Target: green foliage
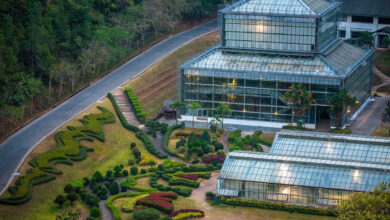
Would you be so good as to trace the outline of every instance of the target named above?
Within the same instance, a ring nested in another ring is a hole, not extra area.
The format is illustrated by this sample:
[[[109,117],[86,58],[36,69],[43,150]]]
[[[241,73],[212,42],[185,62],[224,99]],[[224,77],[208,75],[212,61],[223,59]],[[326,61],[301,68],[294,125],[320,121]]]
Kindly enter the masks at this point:
[[[104,180],[104,178],[102,174],[98,171],[96,171],[93,175],[93,177],[91,178],[93,178],[98,182],[100,182]]]
[[[146,122],[146,118],[147,114],[146,113],[142,108],[138,99],[134,92],[133,92],[131,88],[127,87],[125,89],[126,96],[127,95],[132,106],[134,112],[139,122],[143,124]]]
[[[108,93],[107,96],[110,100],[117,114],[117,115],[120,120],[123,127],[133,132],[140,132],[141,130],[137,127],[133,125],[129,124],[128,123],[122,112],[119,108],[119,107],[111,93]]]
[[[122,193],[110,197],[106,202],[106,206],[110,209],[113,214],[114,218],[114,220],[121,220],[121,214],[119,210],[117,209],[113,203],[116,199],[120,198],[129,197],[139,196],[146,193]]]
[[[168,147],[169,141],[170,136],[173,130],[181,128],[180,127],[180,125],[174,125],[170,127],[169,127],[166,133],[165,133],[163,145],[164,150],[169,154],[173,156],[178,156],[175,152],[171,151]]]
[[[233,144],[236,139],[236,138],[240,138],[241,136],[241,130],[237,129],[235,130],[229,135],[228,140],[229,143]]]
[[[78,195],[74,192],[69,192],[71,193],[67,194],[66,199],[70,201],[71,204],[74,204],[72,203],[78,199]]]
[[[336,118],[336,128],[340,129],[342,126],[343,117],[344,117],[348,107],[352,107],[357,105],[356,101],[358,100],[350,95],[345,87],[338,93],[333,93],[329,95],[327,102],[330,106],[330,114],[335,120]]]
[[[134,167],[131,167],[130,171],[131,175],[135,176],[136,175],[138,174],[138,168],[136,166],[132,166]]]
[[[98,207],[94,207],[92,208],[91,208],[90,212],[90,216],[96,218],[100,217],[101,213],[100,209]]]
[[[54,201],[54,203],[58,204],[61,209],[62,206],[64,202],[65,204],[66,198],[62,195],[58,195]]]
[[[73,188],[80,187],[82,188],[84,185],[84,180],[82,179],[74,178],[70,178],[72,179],[68,179],[66,183],[66,185],[71,185]]]
[[[110,186],[109,189],[111,195],[115,195],[119,193],[119,187],[118,183],[114,181]]]
[[[235,206],[243,206],[260,208],[265,209],[269,209],[286,211],[291,212],[296,212],[308,214],[317,215],[336,216],[336,210],[329,208],[328,209],[306,206],[299,206],[286,204],[282,203],[278,203],[262,201],[250,200],[238,198],[221,197],[221,202],[224,204]]]
[[[199,212],[187,212],[183,213],[180,213],[177,215],[173,217],[172,216],[172,220],[182,220],[194,218],[200,218],[204,216],[204,214]]]
[[[282,100],[292,104],[292,108],[295,115],[298,115],[303,118],[306,112],[310,109],[312,105],[316,103],[316,101],[313,97],[311,92],[307,91],[307,87],[301,84],[294,84],[290,87],[290,91],[286,91],[282,98]]]
[[[390,203],[387,201],[390,201],[390,183],[381,182],[379,188],[375,188],[372,192],[364,192],[355,193],[351,196],[349,200],[342,201],[341,205],[337,208],[338,218],[342,220],[367,219],[389,219]]]
[[[135,220],[155,220],[159,218],[160,216],[160,212],[158,210],[151,208],[141,210],[133,212],[133,216]]]
[[[186,166],[186,164],[179,162],[174,161],[168,158],[164,160],[163,166],[164,168],[168,168],[179,167]]]
[[[144,143],[147,150],[152,154],[161,159],[166,159],[167,157],[167,155],[161,153],[157,151],[157,150],[148,137],[144,132],[136,132],[136,136]]]
[[[211,143],[211,139],[209,133],[205,130],[200,137],[200,139],[205,141],[206,143],[210,144]]]
[[[122,210],[125,212],[132,212],[137,201],[138,200],[144,198],[148,196],[148,194],[142,194],[144,195],[134,196],[136,197],[131,197],[125,201],[122,205]]]
[[[130,177],[125,179],[120,182],[121,188],[122,186],[135,191],[142,192],[156,192],[157,190],[153,188],[144,188],[136,187],[137,179],[147,177],[151,175],[151,173],[147,173],[149,174],[143,174],[135,176]]]

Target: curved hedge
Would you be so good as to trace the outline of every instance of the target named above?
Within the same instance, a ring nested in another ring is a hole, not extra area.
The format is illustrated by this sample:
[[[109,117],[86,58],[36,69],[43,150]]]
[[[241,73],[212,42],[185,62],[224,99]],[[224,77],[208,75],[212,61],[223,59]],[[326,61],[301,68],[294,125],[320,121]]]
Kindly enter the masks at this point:
[[[163,145],[164,150],[169,154],[173,156],[179,157],[179,155],[175,152],[171,151],[168,147],[169,141],[170,136],[173,131],[173,130],[181,128],[181,125],[177,124],[178,125],[174,125],[168,128],[167,132],[165,133]]]
[[[116,112],[118,117],[120,120],[123,127],[133,132],[140,132],[141,130],[137,127],[133,125],[130,125],[125,118],[122,112],[119,108],[119,107],[111,93],[108,93],[107,96],[111,102]]]
[[[56,178],[55,177],[46,173],[62,174],[62,171],[55,168],[54,165],[59,163],[63,163],[68,165],[72,165],[74,161],[79,161],[85,159],[87,155],[87,152],[94,149],[84,147],[80,144],[80,140],[91,140],[92,136],[103,142],[104,140],[103,124],[115,122],[115,116],[105,108],[98,106],[101,113],[87,115],[79,120],[83,125],[79,127],[68,126],[66,131],[60,131],[55,136],[57,146],[51,150],[32,159],[29,163],[33,168],[28,171],[25,175],[20,177],[16,182],[16,186],[17,190],[16,193],[8,198],[4,198],[0,200],[0,203],[15,204],[19,204],[25,202],[31,198],[32,191],[32,186],[38,184],[50,181]]]
[[[24,176],[20,178],[19,177],[20,183],[20,184],[17,188],[17,193],[12,196],[8,198],[2,199],[0,199],[0,203],[16,205],[21,204],[28,201],[31,198],[32,194],[32,186],[48,182],[53,180],[56,179],[56,176],[46,174],[36,168],[33,168],[32,173],[31,175]]]
[[[265,209],[279,210],[283,211],[296,212],[315,215],[336,216],[336,213],[337,214],[335,209],[327,208],[327,209],[308,206],[300,206],[281,203],[270,202],[262,201],[250,200],[238,198],[221,197],[221,202],[224,204],[236,206],[243,206],[260,208]]]
[[[116,199],[126,197],[133,197],[142,195],[147,193],[136,192],[133,192],[129,193],[123,193],[117,194],[113,196],[110,197],[106,202],[106,206],[110,209],[113,214],[114,218],[114,220],[121,220],[121,214],[119,210],[115,207],[113,203]]]
[[[136,132],[136,136],[143,142],[147,150],[152,154],[161,159],[166,159],[167,157],[167,155],[163,154],[158,151],[157,150],[153,144],[150,140],[148,136],[143,132]]]
[[[151,175],[151,173],[147,173],[149,174],[143,174],[135,176],[130,177],[125,179],[120,182],[120,186],[123,187],[125,187],[132,190],[140,192],[158,192],[158,190],[154,188],[146,188],[136,187],[137,179],[147,177]]]

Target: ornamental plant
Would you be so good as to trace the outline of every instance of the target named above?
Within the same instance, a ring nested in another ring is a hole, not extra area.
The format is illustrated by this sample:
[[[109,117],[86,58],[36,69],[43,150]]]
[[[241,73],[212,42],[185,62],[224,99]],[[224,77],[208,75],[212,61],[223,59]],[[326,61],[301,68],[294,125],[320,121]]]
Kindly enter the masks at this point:
[[[179,174],[178,177],[191,180],[195,180],[194,181],[198,179],[199,175],[197,174]]]
[[[206,157],[202,159],[203,163],[206,164],[210,164],[214,162],[212,161],[217,161],[221,163],[223,163],[225,159],[225,155],[215,155],[217,156]]]

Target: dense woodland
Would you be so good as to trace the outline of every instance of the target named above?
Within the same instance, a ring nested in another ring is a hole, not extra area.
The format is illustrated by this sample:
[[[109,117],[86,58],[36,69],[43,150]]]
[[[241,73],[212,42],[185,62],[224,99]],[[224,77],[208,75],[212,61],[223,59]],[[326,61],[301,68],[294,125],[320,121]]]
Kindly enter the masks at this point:
[[[145,46],[152,41],[170,33],[180,24],[189,24],[214,15],[219,4],[223,4],[225,0],[1,0],[0,7],[0,115],[1,125],[0,137],[10,132],[19,124],[30,116],[49,107],[105,73],[111,68],[123,60],[136,50]]]

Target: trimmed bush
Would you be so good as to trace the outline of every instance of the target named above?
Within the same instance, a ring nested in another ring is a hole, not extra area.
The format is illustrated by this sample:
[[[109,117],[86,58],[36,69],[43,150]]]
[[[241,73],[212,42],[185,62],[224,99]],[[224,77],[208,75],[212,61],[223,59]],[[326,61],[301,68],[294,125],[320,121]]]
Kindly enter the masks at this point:
[[[121,220],[121,212],[117,209],[113,203],[116,199],[126,197],[132,197],[142,195],[146,193],[122,193],[110,197],[106,202],[106,206],[110,209],[113,214],[114,218],[114,220]]]
[[[181,220],[193,218],[199,218],[204,217],[204,214],[199,212],[187,212],[185,213],[181,213],[174,217],[172,217],[172,220]]]
[[[146,209],[140,210],[139,211],[135,211],[133,214],[134,219],[137,220],[155,220],[159,218],[160,217],[160,213],[156,209],[150,208]]]
[[[147,115],[145,111],[143,110],[137,97],[130,87],[126,87],[125,89],[125,93],[128,97],[134,112],[139,122],[143,124],[146,122],[146,117]]]
[[[165,133],[163,145],[164,150],[169,154],[173,156],[179,157],[178,156],[175,152],[174,152],[169,149],[168,146],[170,136],[173,131],[173,130],[181,128],[181,126],[179,125],[174,125],[170,127],[169,127],[166,133]]]
[[[140,199],[144,198],[148,196],[148,194],[142,194],[144,195],[140,195],[138,196],[132,197],[125,201],[122,205],[122,210],[125,212],[132,212],[134,209],[134,207],[137,201]]]
[[[100,209],[97,207],[93,207],[90,211],[90,216],[96,218],[100,217],[101,213]]]
[[[134,166],[132,167],[131,167],[130,171],[131,175],[135,176],[136,175],[138,174],[138,168]]]
[[[301,213],[317,215],[336,216],[336,213],[337,214],[335,209],[328,208],[328,209],[314,207],[306,206],[299,206],[286,204],[282,203],[278,203],[262,201],[250,200],[238,198],[221,197],[221,202],[224,204],[236,206],[243,206],[260,208],[265,209],[269,209],[286,211],[291,212],[297,212]]]
[[[110,186],[109,190],[111,195],[115,195],[119,193],[119,187],[118,183],[114,181]]]
[[[152,154],[161,159],[166,159],[167,157],[167,155],[161,153],[157,151],[157,150],[148,137],[144,132],[136,132],[136,136],[143,142],[147,150]]]
[[[120,120],[124,128],[125,128],[133,132],[140,132],[141,130],[137,127],[133,125],[128,124],[128,123],[126,119],[123,114],[119,108],[119,107],[111,93],[108,93],[107,97],[109,98],[116,112],[118,117]]]
[[[223,162],[224,164],[225,156],[223,155],[215,155],[217,156],[207,157],[203,158],[202,160],[204,164],[209,164],[214,162],[212,161],[217,161],[222,164]]]

